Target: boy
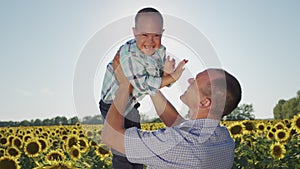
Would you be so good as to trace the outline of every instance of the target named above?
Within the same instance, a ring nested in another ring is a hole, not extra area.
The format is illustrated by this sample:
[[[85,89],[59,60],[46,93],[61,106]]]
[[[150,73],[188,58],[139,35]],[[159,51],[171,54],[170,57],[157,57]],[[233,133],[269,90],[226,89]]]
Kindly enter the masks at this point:
[[[163,31],[163,17],[155,8],[144,8],[139,11],[135,17],[135,26],[133,29],[134,39],[128,41],[119,49],[118,53],[120,56],[120,64],[125,75],[134,88],[129,98],[124,115],[125,115],[124,128],[136,127],[140,128],[140,116],[137,109],[139,105],[138,101],[142,99],[146,95],[155,95],[161,87],[168,86],[176,81],[182,75],[174,71],[175,60],[170,60],[169,55],[166,59],[166,48],[161,43],[161,39]],[[101,114],[105,117],[114,99],[118,87],[118,83],[114,75],[114,71],[111,63],[108,64],[103,83],[100,103],[99,101]],[[128,161],[127,158],[113,150],[113,168],[143,168],[143,164],[133,164]],[[172,72],[172,76],[168,74]]]

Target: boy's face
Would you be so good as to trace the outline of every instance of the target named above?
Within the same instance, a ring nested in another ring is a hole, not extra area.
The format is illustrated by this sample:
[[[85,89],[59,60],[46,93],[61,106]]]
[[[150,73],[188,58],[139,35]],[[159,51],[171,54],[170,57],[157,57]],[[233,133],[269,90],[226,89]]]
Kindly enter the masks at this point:
[[[154,54],[156,50],[160,48],[161,44],[161,39],[163,31],[162,25],[163,25],[162,21],[160,17],[157,13],[143,13],[139,15],[136,23],[136,27],[132,29],[136,40],[137,46],[143,53],[150,56]]]

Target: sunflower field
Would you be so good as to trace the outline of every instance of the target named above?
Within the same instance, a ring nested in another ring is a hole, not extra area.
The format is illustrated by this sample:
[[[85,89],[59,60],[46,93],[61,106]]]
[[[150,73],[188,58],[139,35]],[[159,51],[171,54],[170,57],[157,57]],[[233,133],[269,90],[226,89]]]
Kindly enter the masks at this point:
[[[101,142],[101,131],[102,125],[82,125],[79,122],[75,125],[46,126],[18,127],[6,127],[0,128],[0,169],[87,169],[112,168],[111,160],[112,156],[111,152],[108,147]],[[233,168],[248,169],[265,169],[300,168],[300,114],[291,119],[279,120],[255,120],[233,121],[221,121],[221,124],[227,127],[235,141],[235,158]],[[155,130],[166,126],[162,123],[146,123],[141,125],[144,130]]]

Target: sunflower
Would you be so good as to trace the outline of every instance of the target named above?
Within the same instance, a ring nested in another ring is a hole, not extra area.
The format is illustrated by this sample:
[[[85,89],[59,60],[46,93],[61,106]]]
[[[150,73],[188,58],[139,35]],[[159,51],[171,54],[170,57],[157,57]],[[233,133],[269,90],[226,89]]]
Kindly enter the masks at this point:
[[[289,119],[284,119],[283,122],[284,123],[286,128],[291,128],[291,120]]]
[[[48,147],[48,141],[47,140],[42,138],[39,138],[37,139],[41,145],[41,150],[42,152],[46,152]]]
[[[272,128],[272,127],[269,123],[266,127],[266,131],[270,131]]]
[[[79,137],[75,135],[72,135],[68,136],[68,137],[65,142],[64,149],[65,147],[65,150],[69,151],[70,148],[72,148],[72,146],[79,146],[78,143],[79,143],[78,138]]]
[[[289,136],[288,132],[285,131],[287,130],[280,129],[276,131],[275,134],[275,139],[280,142],[283,142],[288,140]]]
[[[274,137],[274,133],[271,131],[270,130],[267,134],[267,138],[270,140],[272,140]]]
[[[15,137],[12,141],[12,145],[20,149],[23,147],[23,142],[19,137]]]
[[[283,145],[279,143],[275,143],[271,145],[271,155],[276,159],[280,159],[284,158],[284,154],[286,153],[286,149],[285,149],[284,145]]]
[[[82,137],[83,138],[79,138],[78,141],[79,147],[81,152],[85,153],[88,149],[89,148],[88,141],[87,139]]]
[[[14,128],[8,128],[7,131],[7,133],[11,134],[15,134],[15,132]]]
[[[71,162],[67,161],[68,162],[64,161],[51,161],[51,162],[50,166],[40,166],[33,168],[36,169],[79,169],[77,168],[73,166],[72,166]]]
[[[32,139],[30,140],[29,141],[25,143],[25,147],[24,150],[26,155],[30,157],[37,157],[41,151],[41,145],[39,141]]]
[[[62,135],[61,137],[61,141],[62,140],[66,141],[68,138],[68,136],[66,135]]]
[[[254,122],[249,120],[245,120],[245,121],[241,123],[243,124],[245,128],[244,127],[245,130],[243,131],[246,131],[248,133],[254,132],[256,128],[256,126]]]
[[[75,161],[76,161],[81,158],[81,154],[80,149],[76,146],[74,146],[70,149],[69,154],[72,160],[73,159]]]
[[[100,144],[95,150],[96,154],[100,159],[100,160],[104,161],[103,160],[109,157],[111,157],[111,155],[112,155],[110,150],[108,146],[104,144]]]
[[[78,130],[74,129],[74,131],[73,129],[71,133],[74,135],[76,135],[80,132]]]
[[[23,137],[23,141],[26,142],[32,138],[34,137],[30,134],[25,134]]]
[[[5,153],[5,149],[1,148],[0,149],[0,157],[3,157]]]
[[[87,136],[88,138],[92,138],[94,135],[95,134],[91,131],[87,131]]]
[[[49,133],[51,137],[55,137],[58,136],[55,131],[50,131],[50,133]]]
[[[12,144],[12,140],[16,137],[12,135],[8,137],[9,144]]]
[[[64,153],[58,150],[51,150],[46,156],[45,158],[47,159],[45,161],[49,163],[51,163],[53,161],[63,161],[65,159],[65,155],[63,154]]]
[[[95,140],[90,140],[89,143],[90,146],[93,147],[97,146],[97,142],[93,141]]]
[[[8,148],[7,149],[6,151],[8,155],[12,157],[18,158],[22,155],[21,154],[20,150],[16,147],[13,146]]]
[[[294,116],[292,120],[292,128],[296,130],[296,132],[300,134],[300,112],[299,114]]]
[[[76,122],[75,126],[80,127],[81,127],[81,123],[80,122]]]
[[[36,128],[35,133],[36,135],[40,135],[41,131],[37,129]]]
[[[282,123],[284,122],[279,121],[281,122],[279,122],[275,124],[275,128],[279,130],[280,129],[286,129],[285,124]]]
[[[228,128],[232,137],[235,138],[241,137],[243,133],[244,127],[243,125],[238,122],[234,122],[236,123],[231,124]]]
[[[256,131],[260,133],[261,133],[265,132],[267,128],[266,127],[265,123],[261,122],[258,122],[256,125]]]
[[[7,147],[9,144],[9,142],[7,138],[6,137],[2,137],[1,139],[0,137],[0,145],[4,147]]]
[[[50,140],[51,142],[50,141],[51,145],[52,146],[56,148],[60,147],[59,146],[59,143],[61,143],[57,140],[51,140],[53,139]]]
[[[48,138],[49,136],[49,134],[48,133],[44,131],[45,132],[41,133],[41,136],[45,138]]]
[[[0,169],[20,169],[20,167],[18,163],[18,160],[16,158],[10,157],[0,157]]]

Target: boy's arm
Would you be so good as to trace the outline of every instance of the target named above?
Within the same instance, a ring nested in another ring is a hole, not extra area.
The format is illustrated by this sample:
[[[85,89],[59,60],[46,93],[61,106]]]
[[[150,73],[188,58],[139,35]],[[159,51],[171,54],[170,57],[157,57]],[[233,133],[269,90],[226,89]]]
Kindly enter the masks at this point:
[[[184,59],[184,60],[181,61],[173,72],[168,74],[169,73],[165,73],[163,77],[162,78],[162,82],[160,88],[167,86],[172,83],[176,82],[181,76],[184,70],[184,66],[188,61]]]

